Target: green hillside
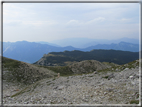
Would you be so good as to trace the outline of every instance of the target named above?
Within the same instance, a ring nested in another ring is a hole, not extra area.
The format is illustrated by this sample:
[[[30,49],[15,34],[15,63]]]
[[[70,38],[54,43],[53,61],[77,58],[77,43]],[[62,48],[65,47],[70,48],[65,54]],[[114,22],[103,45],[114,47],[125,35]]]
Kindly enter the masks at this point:
[[[11,59],[4,57],[2,59],[3,75],[3,80],[5,80],[11,82],[18,82],[26,84],[31,84],[35,82],[44,78],[50,78],[58,75],[50,70],[46,69],[42,67],[39,67],[35,65],[19,61]]]
[[[135,60],[139,59],[139,52],[120,51],[116,50],[94,50],[87,52],[80,51],[76,50],[72,51],[56,52],[52,52],[48,54],[43,56],[40,60],[34,63],[35,64],[47,66],[53,66],[57,65],[58,66],[62,66],[66,65],[66,62],[70,62],[77,61],[77,62],[85,60],[96,60],[102,62],[111,62],[121,65]]]

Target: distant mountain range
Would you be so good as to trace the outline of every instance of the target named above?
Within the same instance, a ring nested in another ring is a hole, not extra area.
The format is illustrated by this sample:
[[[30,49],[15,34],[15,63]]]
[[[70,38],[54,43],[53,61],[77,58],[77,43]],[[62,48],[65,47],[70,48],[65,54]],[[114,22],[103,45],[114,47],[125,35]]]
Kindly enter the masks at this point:
[[[93,49],[108,49],[106,50],[110,49],[119,50],[125,51],[138,52],[139,50],[139,45],[138,44],[134,44],[125,42],[121,42],[117,44],[111,43],[113,44],[100,44],[93,46],[88,47],[80,50],[85,51],[89,51]]]
[[[50,52],[62,52],[66,50],[69,51],[77,50],[84,51],[90,51],[94,49],[104,49],[109,50],[107,49],[121,50],[125,51],[138,52],[139,50],[139,45],[137,44],[128,43],[124,42],[121,42],[117,44],[111,43],[113,44],[98,44],[94,46],[92,46],[85,48],[77,48],[70,46],[63,47],[59,47],[58,44],[56,47],[56,44],[51,44],[44,42],[46,43],[41,42],[43,43],[32,42],[22,41],[19,41],[15,42],[3,42],[3,56],[6,57],[14,59],[25,62],[32,63],[33,63],[39,60],[44,54],[48,54]]]
[[[127,37],[123,38],[111,40],[103,39],[97,39],[83,38],[67,38],[59,40],[52,41],[51,43],[53,43],[63,47],[68,46],[72,46],[78,48],[88,48],[86,47],[94,46],[100,44],[113,44],[111,43],[117,44],[123,41],[124,42],[135,44],[139,44],[139,39],[129,38],[125,38]]]
[[[56,44],[47,42],[42,41],[38,41],[35,43],[47,44],[53,46],[60,47],[62,47]]]
[[[46,44],[44,44],[33,42],[21,41],[17,41],[19,42],[4,42],[3,45],[3,56],[6,57],[14,59],[25,62],[32,63],[33,63],[40,59],[43,55],[44,54],[46,54],[50,52],[58,52],[66,50],[70,50],[70,51],[74,49],[74,48],[70,46],[66,47],[57,47]]]

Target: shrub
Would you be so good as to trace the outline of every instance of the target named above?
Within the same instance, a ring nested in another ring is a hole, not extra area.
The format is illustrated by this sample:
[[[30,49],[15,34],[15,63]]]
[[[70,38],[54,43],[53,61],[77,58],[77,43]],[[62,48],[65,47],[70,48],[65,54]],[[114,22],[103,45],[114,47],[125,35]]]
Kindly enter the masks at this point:
[[[131,99],[130,104],[139,104],[139,100],[132,100]]]
[[[104,76],[106,77],[101,77],[104,78],[108,79],[108,77],[110,76]]]

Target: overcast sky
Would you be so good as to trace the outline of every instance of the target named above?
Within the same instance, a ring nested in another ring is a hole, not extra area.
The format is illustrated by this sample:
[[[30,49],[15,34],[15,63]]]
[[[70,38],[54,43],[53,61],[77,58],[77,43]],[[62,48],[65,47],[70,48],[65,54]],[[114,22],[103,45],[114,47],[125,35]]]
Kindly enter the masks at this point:
[[[83,38],[104,39],[117,39],[125,37],[139,39],[139,30],[140,18],[139,14],[140,10],[140,4],[138,3],[4,3],[3,6],[3,41],[5,42],[9,41],[12,42],[25,40],[28,41],[45,41],[49,42],[55,40],[66,38],[74,38],[79,37]]]

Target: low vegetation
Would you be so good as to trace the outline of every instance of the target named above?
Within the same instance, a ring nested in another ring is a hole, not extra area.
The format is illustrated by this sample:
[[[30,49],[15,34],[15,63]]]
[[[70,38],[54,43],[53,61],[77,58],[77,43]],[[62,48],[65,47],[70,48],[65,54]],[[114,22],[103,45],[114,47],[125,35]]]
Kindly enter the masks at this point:
[[[47,69],[41,68],[31,64],[26,63],[11,59],[3,57],[3,79],[8,81],[11,82],[18,82],[26,84],[31,84],[35,82],[44,78],[50,78],[56,76],[57,74]]]
[[[26,87],[20,91],[12,95],[11,97],[14,97],[22,94],[26,92],[33,92],[36,87],[40,85],[39,82],[40,81],[36,82],[35,83],[30,85]]]
[[[30,91],[29,87],[27,87],[22,90],[11,96],[12,97],[14,97],[24,93]]]
[[[57,52],[53,52],[46,54],[48,55],[45,55],[38,61],[33,64],[48,66],[64,66],[68,63],[65,62],[75,62],[73,61],[79,62],[85,60],[96,60],[102,62],[112,62],[120,65],[130,62],[139,58],[139,53],[137,52],[122,51],[114,50],[94,50],[87,52],[85,52],[76,50],[74,51]]]
[[[14,68],[19,68],[21,64],[21,62],[16,60],[11,59],[3,57],[2,59],[3,67],[4,68],[6,68],[10,71],[16,69]]]
[[[76,62],[72,63],[68,62],[68,65],[64,66],[43,66],[37,65],[40,67],[41,67],[51,70],[56,73],[60,73],[61,76],[67,76],[80,74],[84,74],[91,73],[95,71],[105,69],[110,67],[111,66],[106,66],[106,65],[98,61],[94,60],[83,60],[85,61]]]
[[[102,63],[98,61],[94,60],[87,60],[76,62],[65,62],[69,64],[65,66],[47,66],[33,65],[22,62],[15,60],[3,57],[3,75],[3,79],[4,79],[11,82],[11,81],[15,82],[15,81],[26,84],[31,84],[44,78],[53,78],[57,77],[57,73],[60,73],[61,76],[66,76],[75,75],[91,73],[96,71],[99,72],[105,72],[109,71],[113,72],[117,72],[121,71],[125,69],[131,69],[139,66],[139,60],[137,60],[130,62],[126,64],[120,65],[110,62],[104,62]],[[107,79],[109,77],[105,76],[107,77],[102,77]]]
[[[53,67],[51,66],[47,66],[49,67],[44,67],[51,70],[57,73],[60,73],[61,76],[69,76],[74,74],[70,67],[68,66],[57,66]]]
[[[112,72],[121,71],[125,69],[131,69],[137,67],[139,67],[139,60],[135,60],[135,61],[130,62],[126,64],[120,65],[114,64],[113,62],[113,64],[106,62],[104,63],[106,64],[111,66],[112,67],[105,69],[97,71],[99,72],[104,72],[111,71]]]
[[[132,100],[131,99],[130,104],[139,104],[139,100]]]

